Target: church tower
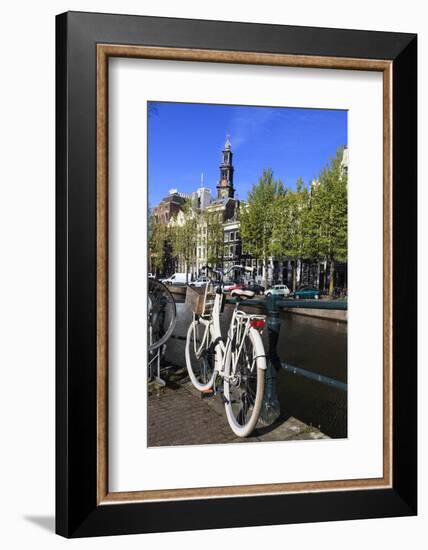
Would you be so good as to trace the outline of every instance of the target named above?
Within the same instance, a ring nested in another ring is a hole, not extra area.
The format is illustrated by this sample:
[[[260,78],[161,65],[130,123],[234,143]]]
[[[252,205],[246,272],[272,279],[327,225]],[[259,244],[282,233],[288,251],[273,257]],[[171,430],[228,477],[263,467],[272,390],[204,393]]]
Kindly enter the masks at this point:
[[[218,199],[230,198],[234,197],[235,190],[233,186],[233,176],[234,170],[232,162],[232,158],[233,154],[231,150],[231,144],[229,135],[228,134],[222,153],[222,162],[220,166],[220,180],[217,186],[218,194]]]

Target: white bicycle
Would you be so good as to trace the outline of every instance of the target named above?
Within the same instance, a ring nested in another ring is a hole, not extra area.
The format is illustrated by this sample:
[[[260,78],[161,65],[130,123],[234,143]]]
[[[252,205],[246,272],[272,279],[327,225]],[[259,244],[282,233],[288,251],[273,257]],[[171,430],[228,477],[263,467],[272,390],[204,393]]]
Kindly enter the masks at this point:
[[[186,302],[194,310],[193,319],[187,334],[185,354],[188,373],[193,385],[201,392],[212,389],[217,393],[217,379],[221,378],[223,382],[222,395],[228,421],[233,432],[240,437],[247,437],[252,433],[259,417],[263,399],[266,364],[266,357],[261,335],[267,317],[261,315],[249,314],[238,308],[241,301],[254,296],[255,292],[247,290],[235,290],[236,305],[232,317],[226,341],[222,337],[220,326],[220,315],[224,303],[223,276],[234,270],[253,270],[240,266],[233,266],[226,273],[206,267],[211,273],[217,275],[219,280],[214,284],[213,280],[202,289],[187,289]]]

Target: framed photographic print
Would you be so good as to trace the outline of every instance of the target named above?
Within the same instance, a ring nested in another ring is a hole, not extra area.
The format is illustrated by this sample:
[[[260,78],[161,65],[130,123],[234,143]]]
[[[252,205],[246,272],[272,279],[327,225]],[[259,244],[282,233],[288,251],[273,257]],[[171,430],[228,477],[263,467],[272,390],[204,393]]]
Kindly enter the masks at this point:
[[[406,34],[70,12],[57,16],[57,230],[56,511],[58,535],[74,537],[415,515],[417,510],[416,375],[416,35]]]

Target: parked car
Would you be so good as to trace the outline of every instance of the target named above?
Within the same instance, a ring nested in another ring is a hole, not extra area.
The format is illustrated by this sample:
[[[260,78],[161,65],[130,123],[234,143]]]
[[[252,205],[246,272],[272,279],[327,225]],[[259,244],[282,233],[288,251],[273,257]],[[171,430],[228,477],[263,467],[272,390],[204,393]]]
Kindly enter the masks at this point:
[[[289,288],[285,285],[278,284],[268,289],[264,292],[265,296],[269,296],[273,295],[278,296],[287,296],[291,293],[290,292]]]
[[[185,285],[187,281],[186,273],[175,273],[170,277],[165,279],[162,279],[159,281],[167,285]]]
[[[194,281],[189,282],[189,286],[198,288],[204,286],[210,282],[210,280],[208,277],[204,277],[202,276],[200,277]]]
[[[235,287],[230,290],[230,293],[231,297],[235,297],[235,291],[239,289],[240,290],[247,290],[255,293],[255,295],[263,295],[265,288],[262,286],[258,284],[254,283],[249,283],[251,284],[239,285],[235,285]]]
[[[244,285],[241,283],[228,283],[230,284],[226,284],[223,286],[223,290],[226,292],[230,292],[233,290],[238,289],[242,289]]]
[[[317,289],[313,287],[302,287],[295,291],[293,295],[295,299],[319,299],[320,295],[320,291]]]
[[[256,295],[263,295],[265,291],[265,287],[259,284],[255,283],[247,283],[249,284],[245,285],[245,289],[248,290],[255,292]]]

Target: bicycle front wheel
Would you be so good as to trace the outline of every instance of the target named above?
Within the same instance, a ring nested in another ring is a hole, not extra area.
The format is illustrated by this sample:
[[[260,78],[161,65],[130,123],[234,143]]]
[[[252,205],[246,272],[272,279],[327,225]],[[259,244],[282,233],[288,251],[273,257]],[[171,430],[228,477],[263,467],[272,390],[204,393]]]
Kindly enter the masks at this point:
[[[149,279],[148,284],[148,335],[149,343],[148,347],[149,353],[161,347],[168,339],[171,335],[174,329],[176,321],[176,308],[174,299],[171,293],[163,284],[158,281],[153,279]]]
[[[215,363],[214,356],[214,350],[212,350],[211,341],[210,328],[196,319],[190,324],[187,335],[185,352],[186,364],[189,376],[193,384],[198,390],[203,391],[210,389],[213,384],[215,374],[214,367]]]
[[[230,345],[226,355],[224,386],[225,408],[229,424],[233,432],[239,437],[248,437],[254,429],[260,414],[264,392],[266,361],[263,343],[260,335],[255,329],[251,328],[242,340],[238,340]]]

